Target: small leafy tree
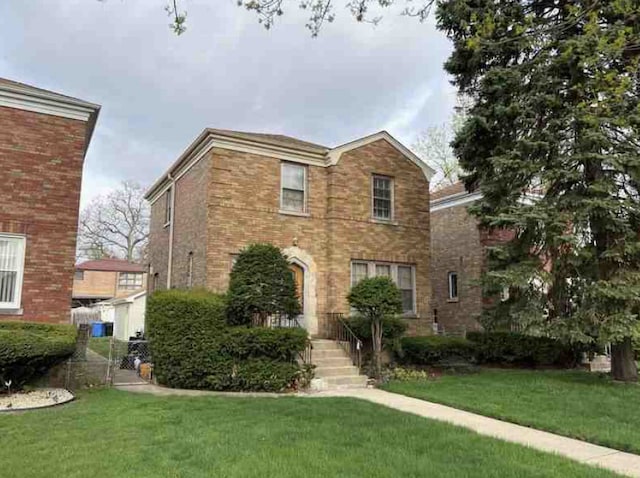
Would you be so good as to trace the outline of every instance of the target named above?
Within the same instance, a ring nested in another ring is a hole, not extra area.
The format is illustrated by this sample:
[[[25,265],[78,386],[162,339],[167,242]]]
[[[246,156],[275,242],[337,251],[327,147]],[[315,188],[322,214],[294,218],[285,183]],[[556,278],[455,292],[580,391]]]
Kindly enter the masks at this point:
[[[377,379],[381,377],[382,361],[383,320],[387,317],[394,316],[402,312],[402,296],[400,291],[389,277],[374,277],[361,280],[352,288],[348,296],[349,303],[364,319],[370,323],[373,349],[374,371]]]
[[[261,324],[265,324],[269,315],[276,314],[284,314],[290,317],[297,315],[302,311],[297,294],[293,276],[286,258],[277,247],[270,244],[252,244],[243,250],[239,255],[231,273],[228,293],[227,320],[230,325],[249,325],[255,316]]]

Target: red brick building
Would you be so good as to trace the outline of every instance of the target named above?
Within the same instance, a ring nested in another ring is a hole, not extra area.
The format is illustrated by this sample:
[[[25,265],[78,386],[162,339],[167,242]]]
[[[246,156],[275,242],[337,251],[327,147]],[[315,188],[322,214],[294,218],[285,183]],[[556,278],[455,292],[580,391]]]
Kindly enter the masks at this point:
[[[511,238],[508,232],[490,234],[479,226],[477,219],[469,214],[468,207],[482,196],[480,192],[466,192],[463,183],[459,182],[432,193],[431,210],[431,249],[432,253],[431,266],[433,316],[440,332],[446,334],[463,335],[468,331],[481,329],[478,320],[481,314],[484,302],[480,282],[486,263],[487,247]]]
[[[84,157],[91,138],[100,106],[59,94],[0,78],[0,169],[2,177],[0,192],[0,319],[14,319],[57,323],[69,321],[74,268],[78,213]]]
[[[326,334],[326,313],[349,312],[346,297],[351,285],[366,276],[389,275],[402,290],[405,316],[412,333],[428,333],[431,329],[429,255],[429,180],[433,171],[410,151],[387,133],[382,132],[331,148],[284,136],[206,129],[146,194],[151,203],[150,258],[149,288],[186,287],[201,286],[220,293],[226,290],[235,255],[249,243],[268,242],[280,247],[289,258],[296,276],[304,311],[301,320],[311,335],[320,336]]]

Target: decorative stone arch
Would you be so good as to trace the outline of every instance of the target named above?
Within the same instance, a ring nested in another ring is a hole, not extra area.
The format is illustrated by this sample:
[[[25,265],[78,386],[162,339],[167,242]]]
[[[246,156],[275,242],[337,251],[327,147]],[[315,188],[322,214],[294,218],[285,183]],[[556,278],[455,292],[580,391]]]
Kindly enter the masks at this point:
[[[290,263],[299,265],[304,270],[304,288],[303,292],[304,298],[304,310],[302,316],[302,324],[310,335],[314,336],[318,334],[317,301],[317,267],[315,262],[310,254],[297,246],[294,246],[283,249],[283,253],[287,258]]]

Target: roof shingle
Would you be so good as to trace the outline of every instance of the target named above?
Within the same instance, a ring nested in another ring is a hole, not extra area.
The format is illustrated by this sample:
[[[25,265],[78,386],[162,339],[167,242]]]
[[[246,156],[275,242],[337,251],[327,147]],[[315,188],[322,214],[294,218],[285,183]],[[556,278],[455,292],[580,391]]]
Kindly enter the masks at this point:
[[[145,272],[145,268],[143,265],[129,262],[122,259],[108,258],[106,259],[92,260],[86,261],[76,265],[76,270],[90,270],[99,271],[122,272]]]

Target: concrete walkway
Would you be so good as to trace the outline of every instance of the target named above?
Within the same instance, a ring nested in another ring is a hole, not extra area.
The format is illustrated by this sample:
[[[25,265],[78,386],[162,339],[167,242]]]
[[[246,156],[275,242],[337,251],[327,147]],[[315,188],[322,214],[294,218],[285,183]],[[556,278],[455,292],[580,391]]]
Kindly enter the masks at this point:
[[[367,388],[345,389],[311,393],[288,394],[218,392],[172,389],[149,384],[145,385],[121,386],[115,388],[122,390],[141,393],[149,393],[161,396],[215,396],[238,397],[289,397],[293,396],[313,398],[336,397],[345,397],[365,400],[404,412],[427,418],[446,422],[472,430],[480,434],[519,444],[542,451],[560,455],[579,462],[607,469],[625,476],[640,478],[640,456],[530,428],[475,414],[450,407],[377,389]]]
[[[377,389],[347,389],[321,392],[308,396],[319,397],[346,397],[362,399],[397,410],[427,418],[443,421],[470,429],[480,434],[523,445],[539,450],[564,456],[579,462],[604,468],[631,477],[640,477],[640,456],[530,428],[475,414],[450,407]]]

